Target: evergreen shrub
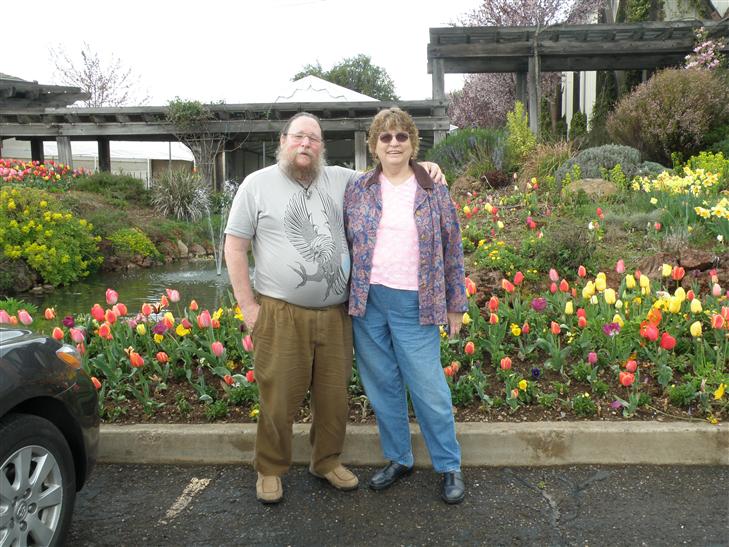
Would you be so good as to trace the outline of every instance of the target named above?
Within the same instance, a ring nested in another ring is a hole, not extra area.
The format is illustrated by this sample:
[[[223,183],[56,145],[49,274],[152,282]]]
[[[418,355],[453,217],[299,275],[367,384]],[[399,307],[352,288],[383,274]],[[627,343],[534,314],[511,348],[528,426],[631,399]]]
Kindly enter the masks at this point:
[[[557,170],[555,174],[555,182],[559,185],[568,173],[572,173],[575,165],[579,166],[579,173],[582,178],[597,178],[602,176],[603,170],[612,170],[616,165],[620,164],[622,171],[630,181],[639,170],[641,163],[640,152],[634,148],[618,145],[604,145],[597,147],[585,149],[574,157],[564,162]]]
[[[452,132],[443,140],[429,150],[426,159],[436,163],[440,166],[449,181],[468,172],[472,175],[479,176],[483,173],[502,168],[504,159],[505,135],[503,129],[487,128],[464,128]]]

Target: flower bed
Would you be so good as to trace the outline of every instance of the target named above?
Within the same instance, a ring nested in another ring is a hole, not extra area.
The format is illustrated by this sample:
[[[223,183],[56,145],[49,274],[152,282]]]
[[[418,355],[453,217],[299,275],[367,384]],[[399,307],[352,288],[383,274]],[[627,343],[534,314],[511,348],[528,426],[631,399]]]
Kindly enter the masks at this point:
[[[50,160],[46,162],[17,160],[17,159],[0,158],[0,183],[19,183],[52,190],[57,189],[62,190],[68,188],[74,179],[91,173],[83,168],[74,169],[67,165]]]

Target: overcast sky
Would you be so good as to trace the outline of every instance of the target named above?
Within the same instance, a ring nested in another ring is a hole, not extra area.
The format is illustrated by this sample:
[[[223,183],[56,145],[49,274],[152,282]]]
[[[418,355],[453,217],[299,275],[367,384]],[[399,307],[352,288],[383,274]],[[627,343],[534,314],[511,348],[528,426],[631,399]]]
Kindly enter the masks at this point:
[[[263,0],[175,2],[128,0],[121,2],[70,0],[37,0],[29,4],[27,0],[4,2],[0,49],[0,72],[42,83],[57,83],[48,49],[59,44],[70,54],[78,55],[82,42],[86,41],[107,58],[113,53],[134,70],[152,105],[164,105],[175,96],[205,102],[223,100],[228,103],[273,101],[287,85],[291,77],[305,65],[319,61],[325,70],[344,58],[363,53],[371,56],[373,63],[385,68],[395,82],[397,95],[406,100],[426,99],[431,97],[431,78],[427,71],[427,47],[430,27],[446,26],[480,5],[478,0]],[[446,90],[462,87],[461,75],[446,75]]]

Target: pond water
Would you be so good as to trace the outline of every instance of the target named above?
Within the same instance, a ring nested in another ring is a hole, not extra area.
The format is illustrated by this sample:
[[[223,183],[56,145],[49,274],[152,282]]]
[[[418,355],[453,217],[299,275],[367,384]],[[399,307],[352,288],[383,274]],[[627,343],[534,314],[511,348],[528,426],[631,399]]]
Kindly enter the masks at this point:
[[[105,294],[106,288],[112,288],[119,293],[119,300],[127,305],[130,314],[138,312],[144,302],[156,303],[164,293],[166,288],[177,289],[181,294],[180,307],[186,307],[192,299],[196,300],[202,309],[216,309],[220,306],[228,305],[230,301],[228,294],[233,294],[225,266],[220,277],[216,272],[216,266],[214,260],[202,260],[198,261],[181,261],[154,268],[144,268],[123,272],[115,272],[92,274],[89,279],[64,287],[59,287],[55,291],[41,295],[24,294],[17,297],[35,303],[41,312],[47,307],[55,307],[57,317],[75,314],[81,312],[88,313],[95,302],[106,308]],[[176,312],[176,306],[171,304],[172,311]]]

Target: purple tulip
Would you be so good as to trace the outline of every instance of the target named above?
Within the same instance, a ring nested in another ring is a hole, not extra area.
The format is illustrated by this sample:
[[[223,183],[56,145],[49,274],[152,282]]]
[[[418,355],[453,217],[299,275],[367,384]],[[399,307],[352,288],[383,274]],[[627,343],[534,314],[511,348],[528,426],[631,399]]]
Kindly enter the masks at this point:
[[[75,322],[73,316],[69,315],[63,318],[62,323],[65,327],[70,328],[71,328],[75,326]]]
[[[531,305],[534,310],[538,312],[541,312],[545,310],[547,305],[547,301],[546,298],[542,297],[537,297],[532,300]]]

